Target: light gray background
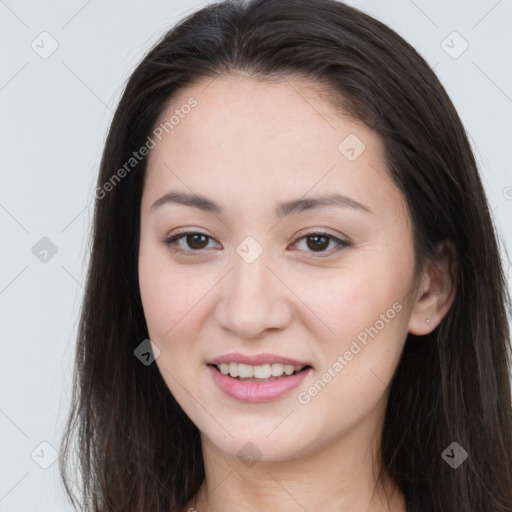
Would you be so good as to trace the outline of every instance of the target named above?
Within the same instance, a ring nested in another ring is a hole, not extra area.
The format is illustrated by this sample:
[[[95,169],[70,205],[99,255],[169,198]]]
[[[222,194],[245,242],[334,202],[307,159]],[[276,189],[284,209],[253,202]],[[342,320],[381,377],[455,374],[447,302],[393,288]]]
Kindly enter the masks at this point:
[[[116,1],[84,0],[37,2],[33,0],[0,0],[0,137],[1,151],[0,226],[2,237],[0,276],[1,351],[0,362],[0,512],[69,511],[58,475],[58,462],[52,463],[52,447],[58,448],[69,401],[77,322],[88,255],[86,250],[92,212],[94,186],[106,131],[126,79],[147,50],[175,21],[206,2],[185,0]],[[512,47],[512,4],[510,0],[437,1],[417,0],[352,0],[348,2],[388,24],[419,50],[441,79],[458,110],[472,142],[501,237],[503,254],[512,242],[512,147],[512,78],[510,54]],[[58,249],[55,255],[42,263],[31,250],[42,237],[48,237]],[[31,45],[42,51],[51,49],[52,38],[59,46],[49,58],[42,58]],[[453,59],[464,47],[464,39],[470,45],[465,52]],[[39,464],[50,464],[46,470]]]

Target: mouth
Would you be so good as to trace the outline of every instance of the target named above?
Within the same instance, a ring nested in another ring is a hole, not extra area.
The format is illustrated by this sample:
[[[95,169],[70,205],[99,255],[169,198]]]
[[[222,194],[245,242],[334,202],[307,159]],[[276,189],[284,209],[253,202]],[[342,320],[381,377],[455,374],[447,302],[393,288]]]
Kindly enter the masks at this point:
[[[309,365],[290,365],[279,363],[267,363],[255,366],[246,364],[222,362],[224,363],[208,363],[207,367],[216,386],[226,396],[239,402],[252,403],[260,403],[274,401],[286,397],[295,388],[301,384],[314,369]]]
[[[295,365],[276,363],[271,364],[269,363],[261,365],[253,365],[231,362],[232,363],[207,364],[220,373],[239,381],[250,382],[266,382],[284,379],[298,374],[312,368],[310,365]]]

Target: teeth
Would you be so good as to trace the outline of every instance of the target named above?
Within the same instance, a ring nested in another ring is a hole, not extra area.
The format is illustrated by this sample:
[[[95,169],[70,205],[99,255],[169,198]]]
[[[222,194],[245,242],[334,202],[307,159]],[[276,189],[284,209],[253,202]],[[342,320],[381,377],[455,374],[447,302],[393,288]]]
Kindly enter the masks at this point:
[[[254,371],[254,367],[250,365],[244,364],[238,364],[238,376],[241,378],[249,378],[253,377]]]
[[[239,375],[238,364],[236,363],[229,363],[229,374],[234,377],[240,376]]]
[[[272,376],[281,376],[284,371],[284,365],[283,365],[279,363],[276,363],[271,365],[271,370]]]
[[[252,367],[254,368],[253,372],[255,378],[264,379],[266,379],[270,377],[272,372],[271,371],[271,365],[269,364],[263,364],[265,365],[260,365]]]
[[[286,375],[291,375],[294,371],[294,366],[292,365],[284,365],[284,373],[288,374]]]
[[[250,365],[232,362],[230,363],[222,363],[216,366],[223,374],[233,377],[247,378],[266,379],[273,377],[279,377],[285,374],[289,376],[302,370],[305,366],[297,366],[278,363],[258,365]]]

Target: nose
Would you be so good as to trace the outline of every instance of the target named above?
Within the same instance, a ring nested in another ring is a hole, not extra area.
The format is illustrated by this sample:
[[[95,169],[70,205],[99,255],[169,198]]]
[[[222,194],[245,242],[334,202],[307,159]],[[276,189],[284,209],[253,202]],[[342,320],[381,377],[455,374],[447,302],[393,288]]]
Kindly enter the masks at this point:
[[[234,265],[225,280],[220,292],[221,296],[216,307],[215,317],[218,325],[230,331],[239,338],[252,339],[262,337],[266,331],[285,328],[289,325],[292,316],[289,302],[287,298],[291,292],[268,265],[263,253],[254,261],[249,263],[237,255],[234,258]]]

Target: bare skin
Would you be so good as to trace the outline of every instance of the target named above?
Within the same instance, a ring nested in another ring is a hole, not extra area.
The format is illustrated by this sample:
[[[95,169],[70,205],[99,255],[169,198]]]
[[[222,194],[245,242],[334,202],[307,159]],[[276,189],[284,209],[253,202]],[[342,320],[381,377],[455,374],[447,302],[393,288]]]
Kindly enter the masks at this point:
[[[403,493],[389,477],[378,482],[380,437],[388,396],[388,385],[396,369],[408,333],[423,335],[435,329],[449,309],[455,292],[449,269],[454,257],[448,250],[436,269],[427,265],[419,276],[415,272],[410,220],[403,196],[393,183],[383,159],[381,139],[367,127],[339,111],[300,77],[265,84],[244,76],[229,75],[198,82],[179,91],[160,120],[165,121],[192,96],[198,104],[151,149],[142,200],[139,263],[140,291],[150,337],[161,353],[155,361],[169,389],[201,433],[206,478],[199,492],[183,509],[201,512],[276,510],[281,512],[322,511],[378,512],[406,510]],[[229,351],[250,355],[271,353],[307,362],[312,368],[299,386],[279,398],[254,404],[227,396],[214,381],[208,361]],[[307,209],[277,219],[274,212],[277,203],[335,193],[343,194],[353,202]],[[220,204],[223,211],[214,213],[170,201],[151,209],[152,204],[169,191],[200,194]],[[262,252],[249,264],[236,249],[241,246]],[[204,237],[183,236],[168,247],[163,240],[179,232],[201,233]],[[318,233],[327,232],[328,238],[311,240]],[[258,245],[243,246],[250,236]],[[322,389],[312,390],[320,379]]]

